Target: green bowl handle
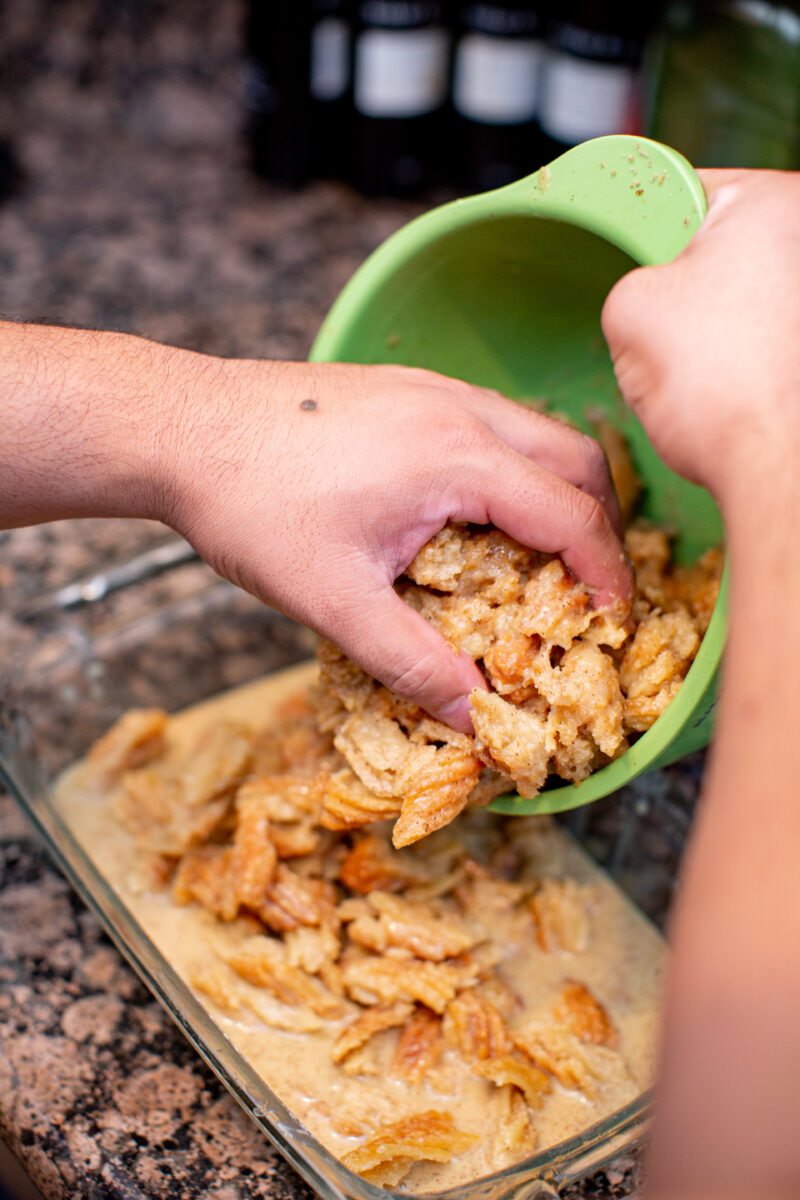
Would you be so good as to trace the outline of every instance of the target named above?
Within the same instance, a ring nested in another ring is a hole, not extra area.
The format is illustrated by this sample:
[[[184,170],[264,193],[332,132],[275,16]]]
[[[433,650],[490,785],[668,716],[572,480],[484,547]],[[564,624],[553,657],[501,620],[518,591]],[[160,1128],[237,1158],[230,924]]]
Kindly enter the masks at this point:
[[[684,249],[701,224],[708,207],[700,179],[688,161],[676,151],[651,140],[630,135],[610,135],[577,145],[532,175],[502,189],[503,208],[530,212],[532,204],[539,215],[581,226],[616,245],[643,266],[669,262]]]

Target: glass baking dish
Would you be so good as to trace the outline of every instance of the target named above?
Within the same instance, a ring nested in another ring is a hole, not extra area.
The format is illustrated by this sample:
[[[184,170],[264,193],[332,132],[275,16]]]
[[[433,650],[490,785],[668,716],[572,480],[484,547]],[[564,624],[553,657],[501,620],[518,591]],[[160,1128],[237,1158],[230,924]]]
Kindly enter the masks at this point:
[[[122,953],[245,1111],[311,1186],[326,1200],[409,1195],[368,1184],[346,1169],[308,1133],[240,1055],[155,947],[80,847],[53,803],[50,786],[55,775],[78,756],[128,707],[155,705],[175,710],[311,656],[313,636],[212,574],[178,538],[166,538],[142,553],[30,605],[12,620],[11,648],[0,667],[0,776],[35,823],[58,866],[99,918]],[[699,778],[698,758],[642,778],[611,798],[565,815],[563,823],[645,914],[663,928]],[[646,1129],[650,1096],[646,1094],[579,1135],[503,1171],[435,1195],[460,1200],[538,1200],[563,1194],[581,1195],[576,1183],[639,1146]],[[614,1196],[626,1195],[624,1184],[617,1169]],[[621,1174],[632,1169],[627,1156]]]

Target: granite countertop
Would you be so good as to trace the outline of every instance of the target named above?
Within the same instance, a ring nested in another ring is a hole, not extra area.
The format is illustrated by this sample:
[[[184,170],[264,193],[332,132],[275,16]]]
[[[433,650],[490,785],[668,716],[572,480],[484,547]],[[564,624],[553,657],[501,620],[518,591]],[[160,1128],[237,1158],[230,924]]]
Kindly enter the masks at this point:
[[[0,313],[13,318],[119,329],[219,355],[303,358],[327,307],[365,254],[417,211],[414,205],[363,200],[344,186],[321,182],[294,194],[251,178],[241,148],[237,100],[239,6],[194,0],[133,4],[120,0],[64,0],[58,6],[8,0],[0,49],[0,135],[11,135],[26,177],[20,193],[0,206]],[[299,1200],[310,1191],[262,1138],[162,1012],[46,857],[11,798],[0,796],[0,1134],[48,1200],[150,1200],[167,1195],[193,1200]],[[147,522],[84,521],[0,534],[0,654],[31,634],[15,620],[15,611],[44,591],[70,581],[94,564],[155,544],[165,531]],[[627,1158],[569,1195],[635,1195],[637,1163]],[[697,788],[697,771],[679,781],[688,804]]]

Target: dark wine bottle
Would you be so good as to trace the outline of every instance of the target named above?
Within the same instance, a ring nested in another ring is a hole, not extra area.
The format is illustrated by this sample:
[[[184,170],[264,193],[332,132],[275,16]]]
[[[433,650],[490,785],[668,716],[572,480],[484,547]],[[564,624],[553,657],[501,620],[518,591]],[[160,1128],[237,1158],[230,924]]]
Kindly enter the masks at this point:
[[[638,133],[642,119],[639,89],[639,66],[647,33],[658,16],[658,5],[632,5],[618,0],[609,0],[601,5],[588,0],[572,0],[561,5],[548,24],[539,108],[539,121],[546,139],[546,158],[552,158],[570,146],[594,137],[619,132]]]
[[[460,3],[457,17],[452,90],[459,182],[467,191],[481,191],[503,185],[538,168],[542,162],[537,113],[537,104],[543,46],[542,7],[527,0],[490,0],[482,3]]]
[[[446,130],[444,122],[449,74],[449,35],[444,23],[442,0],[356,0],[353,96],[355,115],[356,184],[370,194],[415,194],[443,181]]]
[[[347,99],[351,61],[351,32],[345,0],[251,0],[247,10],[245,37],[244,101],[246,112],[246,132],[254,169],[265,178],[298,185],[318,175],[343,174],[349,169],[346,152],[351,140],[346,126],[351,113]]]
[[[312,167],[315,177],[351,178],[353,166],[352,145],[352,110],[349,93],[352,73],[352,24],[350,12],[351,5],[345,0],[311,0],[312,20],[310,40],[309,86],[311,110]]]

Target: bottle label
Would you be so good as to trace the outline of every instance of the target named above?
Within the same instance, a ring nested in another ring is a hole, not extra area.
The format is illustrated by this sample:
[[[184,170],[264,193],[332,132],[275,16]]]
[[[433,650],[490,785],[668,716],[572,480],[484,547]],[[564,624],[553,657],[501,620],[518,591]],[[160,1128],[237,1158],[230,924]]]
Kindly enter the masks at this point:
[[[356,109],[365,116],[384,118],[402,118],[418,116],[435,110],[443,104],[447,93],[448,42],[445,30],[435,27],[421,29],[388,31],[368,30],[361,34],[356,47],[354,97]]]
[[[358,14],[363,21],[373,25],[389,28],[409,29],[414,26],[418,27],[440,22],[442,17],[442,7],[441,0],[363,0],[358,7]]]
[[[468,33],[460,41],[456,55],[453,88],[453,102],[457,111],[465,117],[482,123],[499,125],[524,123],[533,119],[536,113],[541,45],[537,39],[493,37]]]
[[[516,8],[500,3],[473,3],[462,10],[461,19],[467,30],[499,36],[531,36],[539,33],[541,24],[539,9],[535,6]]]
[[[574,144],[594,137],[627,131],[634,98],[637,76],[635,69],[625,65],[593,62],[552,50],[547,53],[544,65],[542,97],[540,102],[539,121],[546,134],[561,142]]]
[[[549,34],[549,41],[556,48],[561,49],[578,56],[595,60],[614,61],[619,62],[625,58],[631,58],[633,38],[617,34],[592,30],[561,21]]]
[[[347,89],[349,70],[349,32],[347,24],[339,18],[331,16],[318,21],[312,30],[311,45],[310,90],[313,99],[324,102],[331,102],[340,98]]]

